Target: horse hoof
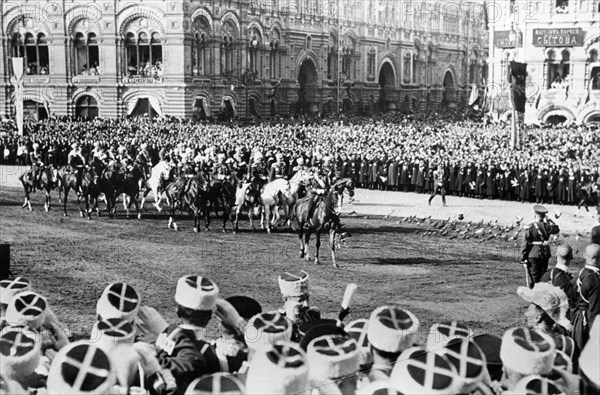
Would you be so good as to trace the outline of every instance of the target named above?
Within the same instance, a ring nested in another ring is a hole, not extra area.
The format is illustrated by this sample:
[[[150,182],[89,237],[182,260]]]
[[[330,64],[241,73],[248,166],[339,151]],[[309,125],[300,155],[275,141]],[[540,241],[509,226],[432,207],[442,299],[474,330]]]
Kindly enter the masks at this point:
[[[138,213],[137,218],[139,220],[143,219],[142,218],[142,217],[141,213]]]
[[[225,234],[226,233],[226,229],[222,229],[222,233]]]
[[[320,265],[320,263],[319,259],[316,259],[316,257],[314,261],[315,265]]]
[[[84,216],[84,215],[83,211],[80,211],[80,217],[83,218]]]
[[[193,230],[195,233],[198,233],[199,230],[198,227],[194,227]]]
[[[66,217],[69,215],[66,213],[64,213],[63,216]]]
[[[174,222],[173,227],[175,231],[178,231],[178,228],[176,224]]]
[[[340,267],[339,264],[335,263],[334,262],[333,267],[337,269],[338,268]]]
[[[301,259],[304,258],[304,252],[302,251],[300,251],[299,256]]]
[[[267,228],[267,233],[270,234],[271,234],[271,229],[269,228]]]
[[[126,219],[130,219],[130,215],[127,214],[126,217]]]
[[[309,255],[308,254],[305,256],[305,260],[307,261],[310,261],[311,259]]]

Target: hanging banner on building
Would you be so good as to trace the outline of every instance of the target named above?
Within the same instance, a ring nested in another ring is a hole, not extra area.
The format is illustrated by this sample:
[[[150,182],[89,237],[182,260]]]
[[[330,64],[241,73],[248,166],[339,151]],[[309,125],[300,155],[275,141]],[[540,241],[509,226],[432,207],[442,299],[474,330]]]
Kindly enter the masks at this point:
[[[514,105],[516,111],[521,113],[525,113],[526,95],[526,87],[527,67],[526,63],[515,62],[513,60],[510,64],[510,73],[513,77],[511,87],[512,85]]]
[[[18,131],[20,136],[24,136],[23,121],[24,117],[23,108],[23,81],[22,81],[24,66],[24,59],[19,57],[12,58],[13,78],[10,79],[14,87],[14,100],[16,120]]]
[[[494,31],[494,46],[498,48],[511,48],[522,47],[523,37],[521,32],[501,31]]]
[[[584,31],[580,28],[562,28],[558,29],[533,29],[533,46],[546,47],[550,46],[557,47],[562,47],[583,46],[584,42]]]

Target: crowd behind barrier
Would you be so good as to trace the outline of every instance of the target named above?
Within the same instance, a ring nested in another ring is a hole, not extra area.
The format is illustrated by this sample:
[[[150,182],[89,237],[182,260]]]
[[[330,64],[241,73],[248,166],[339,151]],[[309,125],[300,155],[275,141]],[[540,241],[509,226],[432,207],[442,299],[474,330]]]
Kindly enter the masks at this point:
[[[136,157],[142,143],[146,143],[153,163],[158,162],[160,149],[185,151],[191,156],[208,155],[212,161],[221,152],[231,159],[240,147],[248,164],[252,151],[261,150],[268,164],[274,162],[277,153],[282,153],[290,176],[301,156],[310,166],[320,166],[325,161],[339,177],[352,177],[359,187],[384,190],[397,190],[430,193],[435,189],[434,171],[442,165],[441,184],[449,195],[562,204],[596,204],[600,167],[600,129],[596,126],[560,126],[524,129],[523,147],[519,150],[510,149],[510,129],[507,125],[487,124],[463,118],[386,116],[372,118],[341,118],[317,121],[306,119],[281,119],[256,123],[200,123],[172,118],[98,119],[86,122],[64,118],[26,124],[27,137],[18,137],[14,123],[7,120],[0,125],[0,158],[3,164],[27,165],[34,142],[38,143],[45,163],[57,166],[66,164],[72,142],[80,143],[85,154],[89,154],[96,143],[115,153],[119,147],[125,147],[132,158]]]

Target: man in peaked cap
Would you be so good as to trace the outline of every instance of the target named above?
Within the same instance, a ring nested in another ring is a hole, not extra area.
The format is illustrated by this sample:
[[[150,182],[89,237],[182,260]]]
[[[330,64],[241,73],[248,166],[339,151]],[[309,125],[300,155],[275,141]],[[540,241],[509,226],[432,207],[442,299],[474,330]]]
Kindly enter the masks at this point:
[[[351,395],[356,392],[357,384],[357,374],[359,369],[360,359],[360,353],[356,341],[352,338],[348,336],[336,335],[327,335],[312,340],[307,349],[307,357],[309,364],[309,373],[311,382],[321,394],[328,394],[334,392],[335,388],[330,389],[324,385],[333,381],[341,393]]]
[[[287,166],[283,159],[283,153],[276,153],[276,161],[271,166],[269,172],[269,181],[273,181],[276,179],[284,179],[287,175]]]
[[[283,309],[288,319],[294,323],[296,336],[298,333],[297,325],[303,322],[320,319],[321,314],[319,310],[309,306],[309,277],[308,272],[302,271],[291,271],[285,272],[279,276],[278,281],[284,304]],[[293,337],[297,339],[298,336]]]
[[[206,277],[196,276],[183,276],[178,281],[175,296],[177,304],[177,315],[182,323],[178,325],[169,325],[158,337],[155,344],[158,351],[158,359],[162,368],[169,369],[175,378],[179,391],[183,393],[194,379],[202,375],[215,373],[220,371],[220,362],[213,349],[204,339],[206,328],[216,308],[219,289],[216,284]]]
[[[371,314],[369,321],[367,332],[367,336],[373,358],[373,365],[369,377],[370,381],[385,380],[389,379],[393,368],[398,358],[403,351],[413,346],[419,327],[419,320],[410,312],[395,305],[385,305],[374,310]]]
[[[535,205],[534,210],[536,217],[536,221],[530,224],[525,230],[525,246],[522,251],[522,263],[530,268],[532,277],[534,283],[540,282],[542,275],[548,270],[548,261],[551,256],[550,245],[549,240],[551,235],[558,234],[560,230],[558,226],[550,219],[546,215],[549,211],[543,206],[539,205]]]

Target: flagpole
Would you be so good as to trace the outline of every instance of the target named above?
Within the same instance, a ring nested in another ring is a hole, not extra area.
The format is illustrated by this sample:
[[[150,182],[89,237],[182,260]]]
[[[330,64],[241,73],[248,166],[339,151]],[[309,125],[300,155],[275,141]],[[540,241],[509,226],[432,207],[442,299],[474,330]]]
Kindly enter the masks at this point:
[[[15,111],[15,115],[18,131],[21,138],[24,134],[24,130],[23,123],[24,119],[23,108],[23,72],[24,58],[18,57],[12,57],[12,67],[14,76],[11,81],[13,84],[15,90],[14,99]]]

